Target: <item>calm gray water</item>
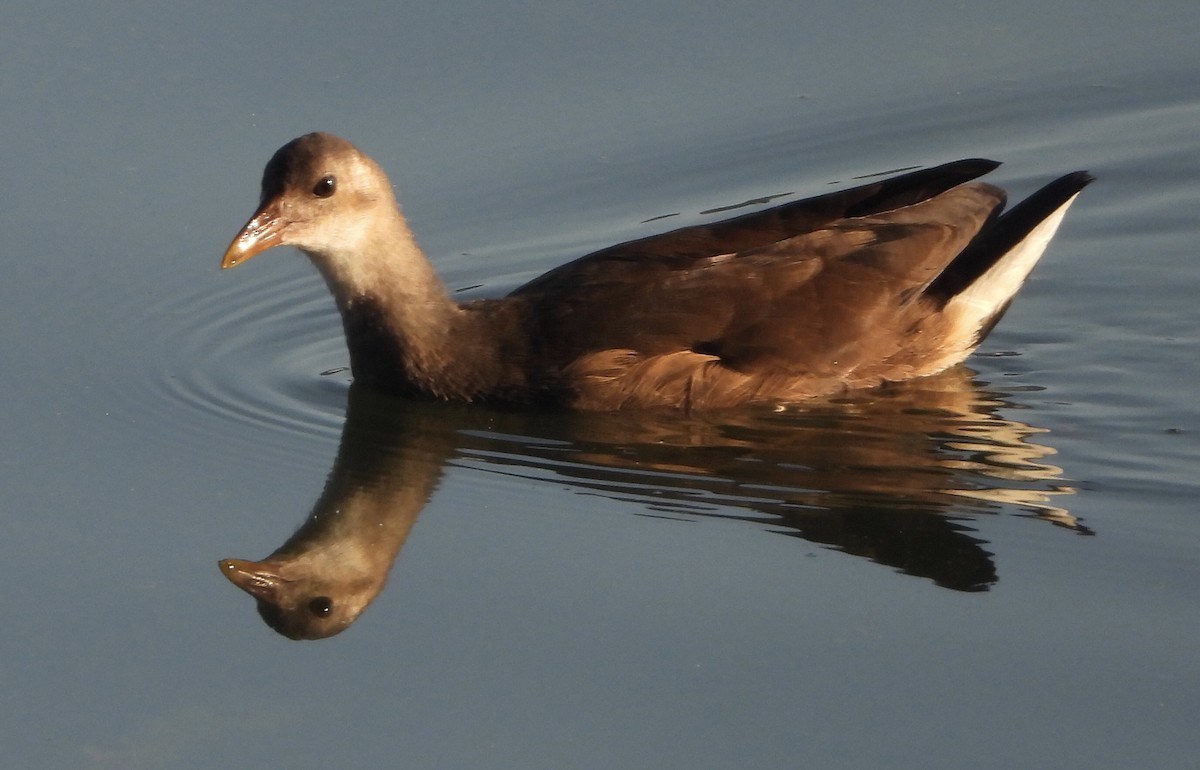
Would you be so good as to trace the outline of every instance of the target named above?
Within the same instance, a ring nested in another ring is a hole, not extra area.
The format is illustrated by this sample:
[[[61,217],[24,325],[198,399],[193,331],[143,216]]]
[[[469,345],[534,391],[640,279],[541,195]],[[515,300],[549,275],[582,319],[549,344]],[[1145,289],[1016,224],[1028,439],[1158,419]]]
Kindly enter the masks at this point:
[[[954,3],[646,3],[446,3],[424,9],[363,4],[85,8],[15,2],[0,12],[3,296],[3,482],[0,766],[17,768],[402,767],[418,768],[1195,767],[1200,760],[1200,511],[1198,240],[1200,236],[1200,5],[1179,0],[1149,7],[1061,0],[970,6]],[[316,128],[348,136],[391,172],[415,230],[451,286],[470,296],[494,295],[591,248],[713,217],[703,212],[766,196],[814,194],[877,172],[977,155],[1006,161],[993,177],[1019,198],[1058,173],[1086,167],[1100,178],[1079,200],[1020,299],[971,364],[924,383],[788,412],[708,418],[510,414],[350,398],[339,324],[322,282],[299,254],[278,250],[230,273],[217,270],[221,252],[255,206],[260,168],[280,143]],[[291,641],[271,631],[217,568],[218,558],[262,558],[284,543],[312,511],[341,516],[294,547],[322,553],[389,531],[370,579],[388,584],[351,628],[325,641]]]

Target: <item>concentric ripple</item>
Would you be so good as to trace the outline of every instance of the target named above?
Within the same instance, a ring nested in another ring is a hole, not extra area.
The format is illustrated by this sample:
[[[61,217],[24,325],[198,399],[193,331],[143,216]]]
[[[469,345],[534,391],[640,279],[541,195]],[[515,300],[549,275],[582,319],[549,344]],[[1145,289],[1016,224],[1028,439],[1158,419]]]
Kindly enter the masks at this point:
[[[278,267],[245,271],[246,275],[220,275],[180,285],[162,287],[161,299],[152,306],[139,306],[119,322],[124,328],[116,332],[143,345],[147,370],[114,383],[115,398],[129,402],[128,408],[150,427],[156,436],[172,442],[185,441],[228,448],[249,445],[259,454],[265,449],[294,459],[299,446],[326,447],[337,440],[344,415],[346,392],[350,378],[340,322],[324,285],[310,270],[289,269],[281,280]],[[297,441],[298,436],[319,441]]]

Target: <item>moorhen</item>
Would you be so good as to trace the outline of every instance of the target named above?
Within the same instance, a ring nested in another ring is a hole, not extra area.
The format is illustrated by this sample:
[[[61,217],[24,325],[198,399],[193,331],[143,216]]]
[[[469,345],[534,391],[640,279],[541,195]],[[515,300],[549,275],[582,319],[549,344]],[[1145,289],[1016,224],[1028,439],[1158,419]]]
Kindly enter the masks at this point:
[[[619,244],[559,266],[499,299],[453,302],[407,226],[385,172],[346,139],[314,132],[291,141],[276,152],[264,170],[260,206],[224,254],[222,267],[232,267],[273,246],[291,244],[309,256],[331,289],[342,317],[354,380],[361,386],[392,393],[448,400],[557,405],[590,411],[661,406],[706,409],[753,404],[775,405],[932,374],[964,360],[992,329],[1045,249],[1071,203],[1092,177],[1082,170],[1057,178],[1005,213],[1005,192],[975,179],[999,165],[983,159],[961,160],[711,223]]]

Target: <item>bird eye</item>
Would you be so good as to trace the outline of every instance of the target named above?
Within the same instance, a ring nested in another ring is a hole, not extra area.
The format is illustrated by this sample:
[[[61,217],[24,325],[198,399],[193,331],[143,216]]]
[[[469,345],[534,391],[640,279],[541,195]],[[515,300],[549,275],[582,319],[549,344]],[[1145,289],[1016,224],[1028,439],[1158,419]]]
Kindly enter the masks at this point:
[[[316,616],[328,616],[332,610],[333,602],[329,597],[321,596],[310,600],[307,606],[310,613]]]
[[[319,180],[315,185],[312,191],[316,197],[327,198],[333,195],[336,190],[336,178],[332,175],[326,175]]]

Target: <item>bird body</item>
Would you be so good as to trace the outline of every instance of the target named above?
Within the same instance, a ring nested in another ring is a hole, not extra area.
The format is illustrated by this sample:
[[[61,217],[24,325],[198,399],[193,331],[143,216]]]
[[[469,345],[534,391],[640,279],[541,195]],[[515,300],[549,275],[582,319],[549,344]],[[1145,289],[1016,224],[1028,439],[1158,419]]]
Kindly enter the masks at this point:
[[[779,404],[936,373],[965,359],[1000,318],[1090,176],[1081,171],[1058,178],[1006,213],[1004,191],[975,179],[999,165],[987,160],[959,161],[705,225],[694,226],[613,246],[553,269],[503,298],[454,303],[409,230],[382,169],[349,143],[328,134],[308,134],[280,148],[264,170],[261,206],[227,250],[222,266],[230,267],[274,245],[294,245],[307,254],[324,277],[341,313],[355,382],[380,391],[449,400],[558,405],[591,411],[664,406],[703,410],[749,404]]]

